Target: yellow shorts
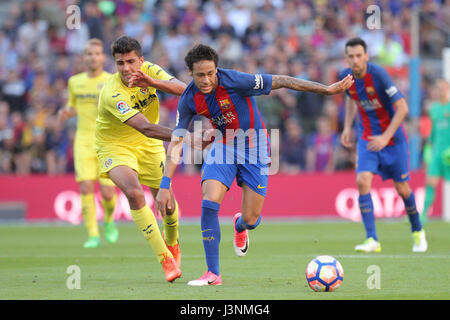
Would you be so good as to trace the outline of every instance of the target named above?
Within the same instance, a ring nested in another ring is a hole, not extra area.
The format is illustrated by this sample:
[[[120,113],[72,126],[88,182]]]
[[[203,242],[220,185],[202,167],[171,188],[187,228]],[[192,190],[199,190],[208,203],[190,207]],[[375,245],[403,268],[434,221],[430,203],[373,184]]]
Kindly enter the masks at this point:
[[[107,173],[112,169],[120,165],[128,166],[129,167],[137,172],[140,183],[152,188],[159,189],[160,182],[163,176],[164,166],[166,155],[165,149],[163,145],[158,146],[154,146],[154,142],[147,140],[138,146],[129,146],[113,144],[107,145],[100,145],[96,147],[100,169],[100,177],[107,177]]]
[[[76,180],[77,182],[88,181],[94,181],[99,180],[100,184],[108,186],[116,186],[109,178],[99,178],[99,173],[98,160],[93,146],[79,143],[74,143],[74,163]]]

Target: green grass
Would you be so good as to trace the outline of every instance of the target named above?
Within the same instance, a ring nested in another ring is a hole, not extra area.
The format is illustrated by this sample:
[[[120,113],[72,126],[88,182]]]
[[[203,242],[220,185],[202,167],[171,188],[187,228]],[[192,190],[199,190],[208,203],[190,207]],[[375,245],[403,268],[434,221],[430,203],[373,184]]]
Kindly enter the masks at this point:
[[[254,300],[347,299],[450,299],[450,225],[434,220],[426,226],[429,245],[427,253],[411,253],[412,241],[408,223],[377,221],[377,227],[383,250],[380,254],[358,254],[353,251],[353,246],[363,240],[364,232],[361,223],[337,222],[301,222],[290,221],[281,223],[266,221],[250,234],[250,249],[246,257],[236,257],[232,247],[233,230],[230,223],[222,223],[221,264],[223,286],[199,287],[187,287],[186,282],[200,276],[206,268],[198,223],[182,223],[180,230],[183,256],[182,261],[183,277],[172,283],[166,283],[162,269],[151,250],[133,223],[119,224],[120,234],[119,242],[113,245],[102,242],[103,246],[98,249],[82,249],[82,243],[87,239],[83,226],[0,225],[0,299],[135,299],[166,300],[241,299]],[[320,254],[332,255],[337,258],[343,266],[345,273],[343,284],[335,293],[315,293],[307,285],[304,274],[306,266],[311,259]],[[70,265],[78,265],[81,271],[81,289],[68,290],[66,283],[69,276],[66,271]],[[381,271],[381,289],[368,289],[367,284],[368,277],[367,268],[372,265],[378,266]]]

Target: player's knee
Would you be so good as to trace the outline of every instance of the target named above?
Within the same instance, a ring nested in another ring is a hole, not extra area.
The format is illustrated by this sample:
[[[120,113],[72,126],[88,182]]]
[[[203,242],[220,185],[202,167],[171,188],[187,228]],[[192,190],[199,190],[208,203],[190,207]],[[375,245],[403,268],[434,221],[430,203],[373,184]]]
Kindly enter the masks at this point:
[[[136,204],[144,202],[145,204],[145,199],[143,190],[139,188],[136,188],[132,187],[134,188],[129,188],[126,190],[124,192],[130,204],[132,203]]]
[[[370,178],[366,177],[368,176],[360,175],[362,176],[357,176],[356,182],[358,190],[361,194],[365,194],[369,192],[370,192],[371,182]]]
[[[403,199],[405,199],[409,197],[411,193],[411,190],[408,184],[406,182],[404,183],[396,183],[395,186],[398,193]]]
[[[94,184],[89,181],[81,181],[79,185],[80,194],[84,195],[92,193],[94,193]]]

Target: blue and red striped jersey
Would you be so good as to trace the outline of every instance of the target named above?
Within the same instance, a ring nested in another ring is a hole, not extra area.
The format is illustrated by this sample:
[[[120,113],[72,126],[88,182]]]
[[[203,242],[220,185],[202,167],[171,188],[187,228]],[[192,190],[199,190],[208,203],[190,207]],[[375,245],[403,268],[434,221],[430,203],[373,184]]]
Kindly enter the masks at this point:
[[[246,133],[254,129],[258,136],[263,130],[265,138],[264,145],[259,144],[259,147],[269,149],[268,145],[269,143],[267,132],[255,100],[254,96],[266,94],[270,93],[272,85],[272,75],[268,74],[249,74],[233,70],[218,68],[217,76],[218,78],[218,87],[210,94],[204,94],[200,91],[193,81],[187,86],[180,99],[178,105],[177,124],[173,135],[182,136],[187,129],[193,117],[197,114],[202,115],[208,118],[215,129],[219,130],[224,138],[222,142],[229,142],[227,135],[227,129],[237,130],[241,129]],[[246,150],[249,146],[249,135],[246,137]]]
[[[386,70],[380,66],[369,62],[367,65],[367,70],[365,76],[360,79],[354,78],[354,84],[345,92],[357,105],[360,117],[358,132],[359,139],[368,140],[368,136],[380,135],[387,129],[395,113],[394,103],[404,97],[395,85]],[[400,126],[395,133],[389,145],[393,145],[396,142],[403,142],[408,140],[402,125]],[[352,73],[351,68],[346,68],[339,73],[339,80]]]

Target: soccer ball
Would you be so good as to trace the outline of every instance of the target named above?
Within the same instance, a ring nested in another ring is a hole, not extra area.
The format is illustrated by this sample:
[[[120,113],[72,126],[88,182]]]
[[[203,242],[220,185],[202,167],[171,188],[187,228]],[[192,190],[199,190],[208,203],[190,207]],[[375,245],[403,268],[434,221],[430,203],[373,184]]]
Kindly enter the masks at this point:
[[[342,283],[344,276],[344,271],[341,265],[338,260],[333,257],[324,255],[315,258],[309,263],[306,269],[306,279],[311,289],[317,292],[329,291],[333,291],[337,289]]]

